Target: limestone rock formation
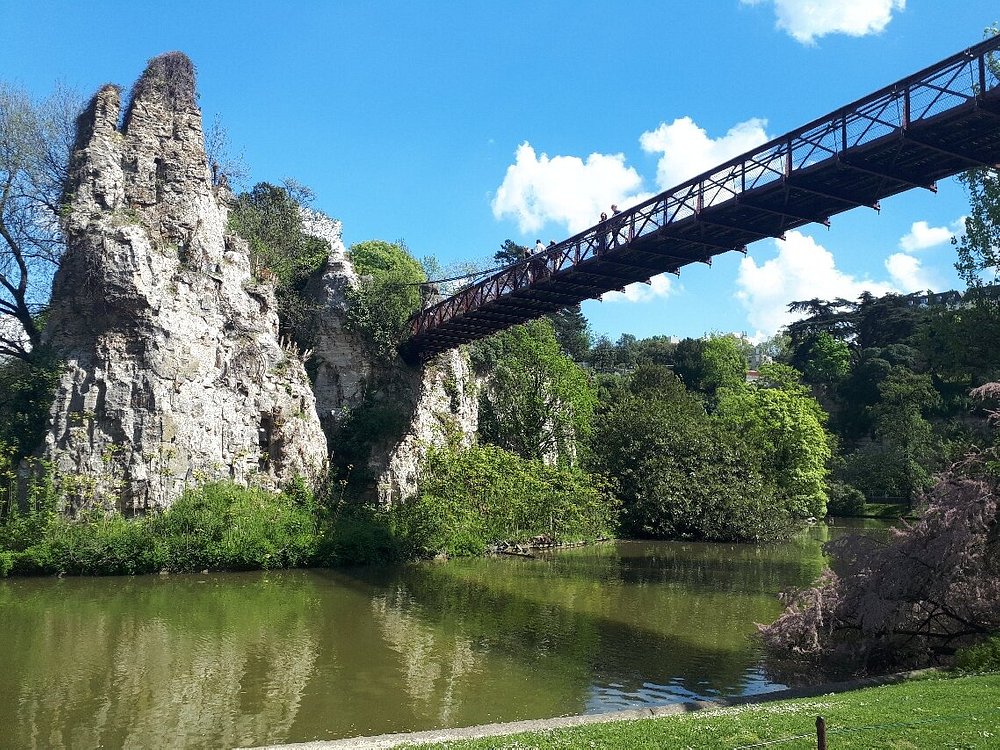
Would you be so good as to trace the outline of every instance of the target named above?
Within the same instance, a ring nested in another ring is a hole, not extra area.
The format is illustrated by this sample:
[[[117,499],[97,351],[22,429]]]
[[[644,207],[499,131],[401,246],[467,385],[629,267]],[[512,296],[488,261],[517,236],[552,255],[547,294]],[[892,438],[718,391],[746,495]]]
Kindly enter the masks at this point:
[[[360,338],[346,326],[346,316],[349,305],[348,291],[358,285],[358,277],[348,257],[342,238],[342,224],[320,212],[302,208],[303,231],[327,242],[330,248],[327,261],[321,275],[314,279],[305,292],[316,304],[318,311],[312,327],[312,336],[314,380],[313,385],[320,421],[327,435],[332,435],[337,429],[346,410],[361,403],[373,374],[373,364]]]
[[[424,365],[420,371],[411,371],[408,393],[410,416],[406,430],[399,440],[375,450],[372,457],[372,466],[376,475],[376,490],[379,503],[386,505],[400,501],[415,492],[421,466],[429,448],[455,442],[466,447],[474,440],[478,426],[478,384],[467,355],[459,349],[453,349],[442,353]]]
[[[415,492],[421,463],[429,448],[451,441],[467,446],[474,439],[478,424],[478,386],[467,356],[458,350],[443,353],[418,370],[410,368],[399,357],[390,363],[376,361],[370,356],[363,342],[347,325],[348,291],[359,282],[343,245],[340,223],[313,210],[303,213],[304,230],[329,242],[331,249],[326,268],[309,291],[320,309],[314,327],[315,400],[321,420],[335,454],[338,432],[348,412],[374,400],[391,403],[402,415],[404,426],[401,431],[375,444],[368,459],[367,473],[374,477],[374,491],[379,502],[384,505],[399,501]]]
[[[200,110],[195,103],[193,66],[183,54],[169,53],[152,60],[135,87],[122,127],[118,126],[122,95],[115,86],[102,87],[80,119],[64,210],[68,250],[54,281],[47,340],[65,359],[67,366],[56,395],[44,451],[65,484],[72,507],[100,503],[134,510],[167,506],[189,485],[215,477],[275,487],[297,476],[315,480],[325,469],[328,448],[316,414],[314,398],[299,354],[279,342],[277,312],[272,286],[252,277],[246,243],[227,233],[226,191],[213,186],[206,160]]]

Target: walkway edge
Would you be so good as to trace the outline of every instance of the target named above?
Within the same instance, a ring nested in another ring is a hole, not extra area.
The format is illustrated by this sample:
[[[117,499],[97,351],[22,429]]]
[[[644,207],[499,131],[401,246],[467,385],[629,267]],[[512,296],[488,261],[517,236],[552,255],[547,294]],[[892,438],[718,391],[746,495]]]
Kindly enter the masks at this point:
[[[936,669],[923,669],[855,680],[788,689],[749,696],[711,701],[694,701],[651,708],[634,709],[615,712],[479,725],[468,727],[350,738],[337,740],[261,746],[247,750],[378,750],[406,745],[415,745],[484,738],[610,722],[643,719],[682,714],[689,712],[763,703],[789,699],[808,698],[895,683],[941,673]]]

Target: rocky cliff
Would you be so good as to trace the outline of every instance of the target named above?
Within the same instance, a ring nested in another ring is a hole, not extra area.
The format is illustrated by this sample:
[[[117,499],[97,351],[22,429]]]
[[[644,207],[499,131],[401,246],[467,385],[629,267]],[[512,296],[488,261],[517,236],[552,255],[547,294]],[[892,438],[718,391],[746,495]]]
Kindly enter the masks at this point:
[[[457,349],[441,354],[419,370],[408,367],[398,356],[388,363],[372,357],[361,338],[348,325],[349,290],[359,282],[343,244],[340,223],[316,211],[303,212],[304,230],[330,243],[330,255],[322,273],[307,290],[320,309],[313,326],[314,388],[318,412],[336,458],[338,439],[345,438],[342,430],[352,411],[369,407],[373,404],[390,405],[401,427],[373,440],[363,468],[372,479],[372,492],[383,506],[401,500],[416,491],[420,466],[429,447],[454,443],[467,446],[474,439],[478,424],[478,387],[467,356]]]
[[[170,53],[154,59],[137,83],[120,127],[121,92],[113,85],[102,88],[80,119],[63,212],[69,249],[54,281],[47,340],[64,358],[67,366],[57,390],[44,450],[67,489],[72,508],[97,503],[135,510],[169,505],[189,485],[216,477],[274,487],[297,476],[316,479],[325,471],[327,448],[303,364],[292,346],[281,346],[273,288],[252,276],[245,242],[228,234],[224,189],[213,186],[206,160],[200,110],[195,106],[194,69],[184,54]]]

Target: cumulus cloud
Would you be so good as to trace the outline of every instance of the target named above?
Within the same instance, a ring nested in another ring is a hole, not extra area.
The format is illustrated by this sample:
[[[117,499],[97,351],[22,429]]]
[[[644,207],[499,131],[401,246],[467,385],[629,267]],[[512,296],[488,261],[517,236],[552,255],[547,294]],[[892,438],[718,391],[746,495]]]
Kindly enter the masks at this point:
[[[855,299],[865,290],[877,296],[891,292],[903,291],[905,287],[900,281],[913,282],[920,278],[919,262],[914,265],[895,260],[890,271],[892,279],[888,281],[876,281],[865,278],[859,279],[838,269],[833,254],[810,237],[796,231],[788,231],[785,241],[774,241],[779,255],[758,265],[752,257],[748,256],[742,260],[738,272],[736,296],[746,308],[749,323],[757,330],[757,336],[768,336],[797,318],[786,310],[791,301],[817,298],[829,300],[837,298]],[[915,261],[911,256],[903,256]]]
[[[899,249],[909,253],[916,252],[949,242],[951,237],[964,233],[965,217],[961,217],[949,227],[932,227],[925,221],[918,221],[913,223],[909,232],[899,240]]]
[[[680,117],[669,124],[661,123],[655,130],[644,132],[640,137],[640,145],[646,153],[662,153],[658,162],[656,182],[659,190],[666,190],[719,164],[766,142],[770,139],[765,130],[767,120],[755,118],[736,124],[722,137],[713,139],[689,117]]]
[[[493,215],[498,219],[511,217],[516,219],[521,233],[536,233],[548,222],[562,224],[572,234],[596,224],[600,214],[613,203],[628,205],[644,199],[649,195],[641,192],[642,179],[633,167],[626,166],[624,154],[592,154],[585,159],[574,156],[549,156],[544,153],[538,155],[530,144],[526,142],[518,146],[514,164],[510,165],[492,203]]]
[[[740,0],[744,5],[759,5],[769,1],[773,3],[778,27],[801,43],[809,45],[815,44],[815,40],[828,34],[839,33],[858,37],[882,32],[892,19],[894,12],[905,10],[906,0]]]
[[[674,279],[662,274],[652,278],[649,285],[639,282],[630,284],[625,287],[623,292],[614,291],[608,292],[601,296],[601,302],[648,302],[657,298],[666,298],[674,292]]]
[[[885,266],[893,282],[899,292],[907,293],[928,290],[937,286],[933,277],[923,266],[919,259],[905,253],[895,253],[886,259]]]

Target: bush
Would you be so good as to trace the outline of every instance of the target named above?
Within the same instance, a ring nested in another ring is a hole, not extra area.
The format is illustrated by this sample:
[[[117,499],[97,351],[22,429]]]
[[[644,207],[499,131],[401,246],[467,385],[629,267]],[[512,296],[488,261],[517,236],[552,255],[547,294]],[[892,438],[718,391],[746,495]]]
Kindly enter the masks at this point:
[[[227,482],[215,482],[187,491],[166,511],[149,519],[155,535],[163,539],[167,549],[165,564],[172,571],[192,571],[207,568],[220,568],[240,570],[293,567],[308,564],[315,552],[319,539],[317,516],[310,497],[300,491],[276,493],[257,488],[247,488]]]
[[[1000,671],[1000,633],[996,633],[984,641],[958,650],[956,654],[955,663],[956,668],[964,672],[972,672],[979,673]]]
[[[42,443],[49,411],[60,372],[60,362],[50,350],[40,348],[33,352],[31,362],[13,358],[0,361],[0,455],[0,471],[0,478],[4,477],[5,461],[8,469],[16,466],[21,459],[30,454]]]
[[[0,551],[0,578],[6,577],[11,571],[14,565],[14,553],[9,551]]]
[[[381,564],[395,562],[402,558],[402,547],[391,530],[388,513],[366,503],[352,504],[340,501],[323,524],[323,533],[315,558],[315,564],[323,566]]]
[[[774,502],[773,487],[760,472],[760,457],[746,443],[742,435],[709,418],[702,405],[666,367],[644,365],[618,385],[604,388],[606,397],[594,421],[589,461],[594,470],[612,479],[623,505],[622,530],[626,535],[659,538],[678,538],[717,541],[759,541],[782,536],[791,524],[788,509]]]
[[[23,574],[131,575],[161,571],[188,572],[204,569],[268,569],[306,565],[312,561],[320,540],[317,511],[310,493],[295,485],[285,492],[275,493],[219,481],[186,491],[168,510],[129,520],[119,514],[94,511],[73,519],[55,513],[51,505],[25,512],[15,510],[0,528],[0,552],[11,561],[7,571]]]
[[[441,552],[454,556],[482,554],[490,544],[502,542],[524,542],[542,534],[560,542],[591,540],[611,535],[615,525],[617,509],[615,503],[592,478],[577,468],[548,466],[539,461],[530,461],[495,446],[484,446],[465,449],[433,449],[427,457],[416,497],[392,509],[389,524],[407,553],[421,555],[431,555]]]
[[[316,302],[308,298],[304,291],[309,279],[324,267],[330,250],[328,242],[304,233],[301,208],[313,198],[310,190],[289,180],[281,187],[266,183],[258,183],[251,191],[240,194],[235,200],[230,213],[229,228],[247,241],[254,274],[261,279],[270,278],[274,282],[282,333],[293,336],[301,347],[312,346],[311,320],[318,307]]]
[[[866,500],[864,494],[856,488],[841,482],[831,482],[828,491],[828,499],[827,506],[828,514],[832,516],[857,517],[863,516],[866,511]]]

